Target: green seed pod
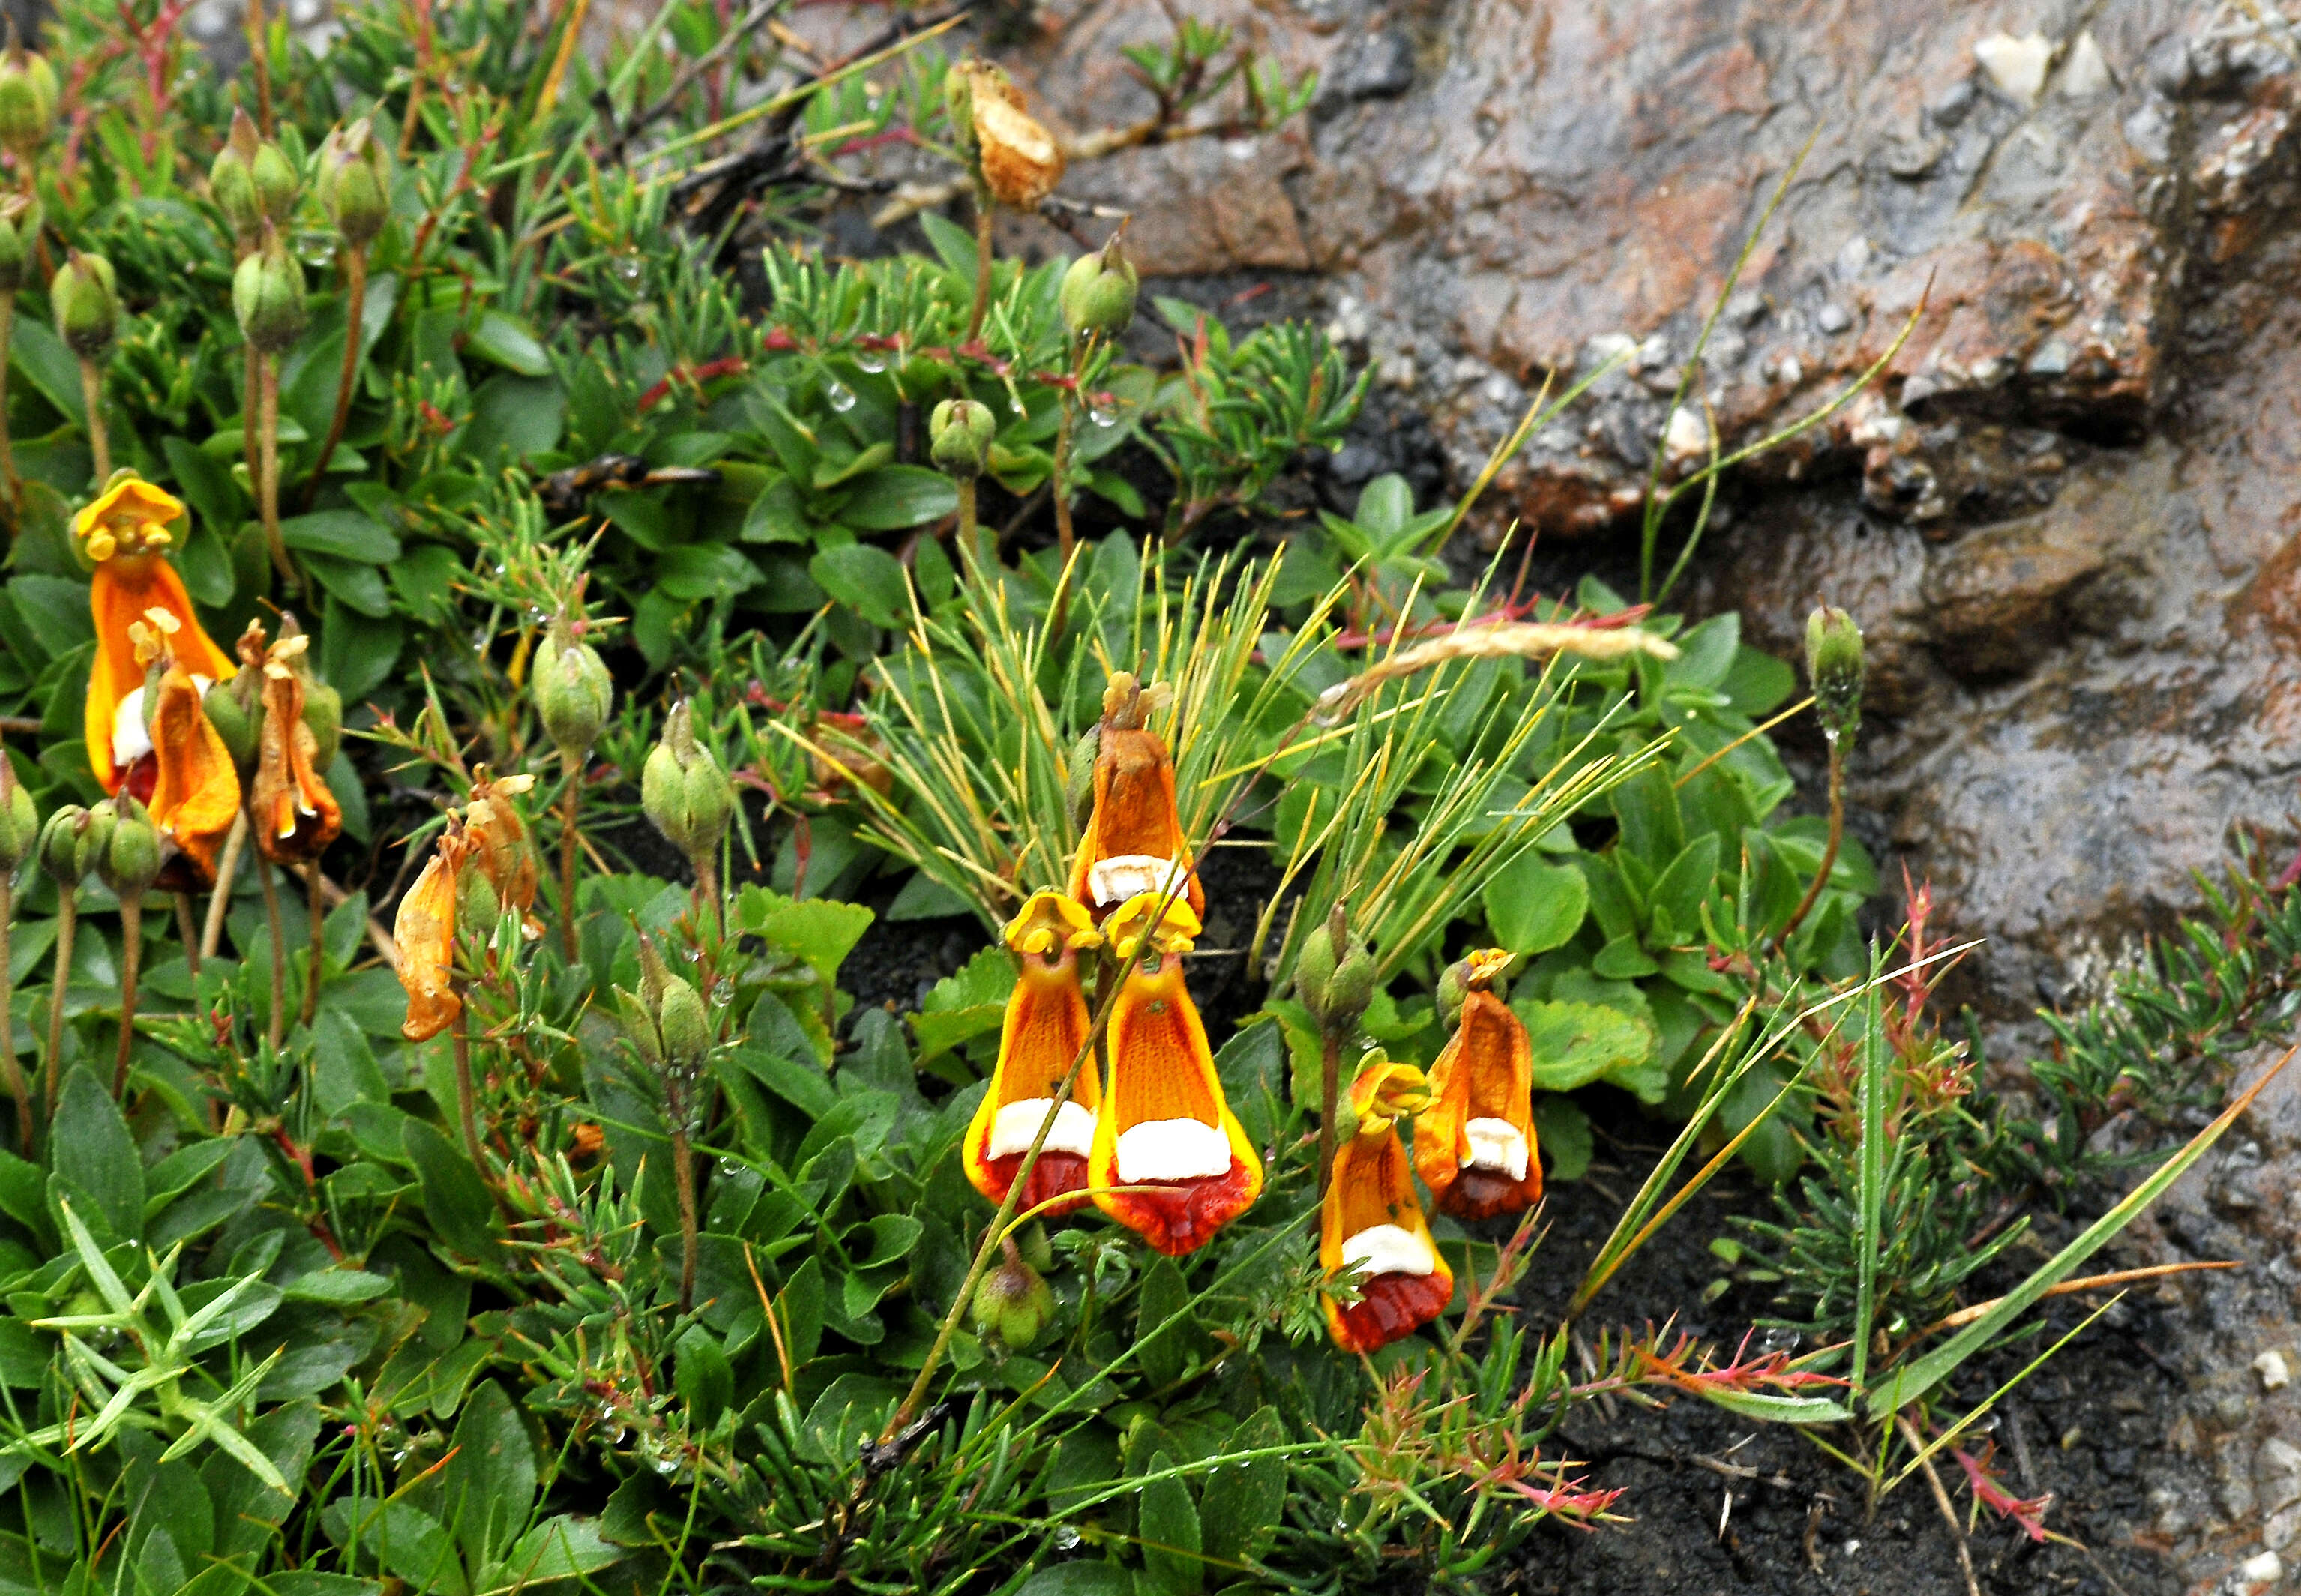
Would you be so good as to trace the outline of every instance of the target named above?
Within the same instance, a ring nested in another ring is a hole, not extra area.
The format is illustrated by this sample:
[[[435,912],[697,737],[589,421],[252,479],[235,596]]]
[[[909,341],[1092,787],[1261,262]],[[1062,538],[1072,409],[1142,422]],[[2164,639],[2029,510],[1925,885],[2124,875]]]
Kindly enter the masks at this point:
[[[1850,737],[1857,731],[1866,669],[1862,631],[1849,614],[1824,604],[1811,612],[1806,629],[1806,661],[1817,715],[1831,740]]]
[[[15,153],[21,160],[28,161],[47,139],[55,117],[60,89],[53,69],[42,55],[24,50],[12,37],[9,47],[0,57],[0,145]]]
[[[264,247],[242,260],[233,278],[233,306],[244,336],[260,353],[274,355],[284,354],[300,337],[306,323],[304,272],[272,227],[266,225]]]
[[[1059,304],[1066,327],[1075,338],[1095,331],[1111,337],[1123,332],[1134,319],[1138,290],[1138,274],[1115,234],[1103,249],[1078,258],[1066,272],[1059,291]]]
[[[37,845],[42,867],[62,890],[75,890],[93,865],[94,854],[109,841],[110,821],[107,815],[101,829],[101,839],[91,839],[90,832],[97,830],[93,811],[78,805],[66,805],[54,811],[43,827]]]
[[[259,703],[252,713],[243,693],[235,689],[240,676],[250,674],[244,670],[231,681],[214,683],[202,696],[203,712],[225,745],[245,784],[252,773],[260,756],[261,710]]]
[[[19,292],[28,280],[37,257],[38,240],[45,220],[38,199],[25,195],[13,195],[0,200],[0,294],[12,295]]]
[[[50,297],[58,333],[77,355],[94,361],[109,351],[117,335],[120,313],[115,273],[110,263],[102,255],[72,251],[50,282]]]
[[[38,846],[41,831],[38,816],[29,791],[18,781],[4,749],[0,748],[0,879],[10,875]]]
[[[389,221],[392,158],[381,141],[372,138],[370,121],[364,118],[331,131],[322,146],[317,188],[322,205],[348,247],[364,249]]]
[[[1035,1347],[1055,1318],[1057,1305],[1051,1290],[1041,1274],[1016,1255],[982,1277],[972,1304],[974,1325],[980,1335],[997,1338],[1010,1351],[1027,1352]]]
[[[1374,994],[1376,965],[1366,947],[1350,934],[1344,907],[1337,903],[1326,923],[1314,928],[1306,938],[1297,961],[1295,977],[1298,994],[1328,1036],[1345,1037],[1354,1033]]]
[[[683,700],[669,714],[662,740],[647,758],[642,770],[642,808],[659,831],[693,861],[715,854],[737,803],[733,786],[709,751],[695,740],[690,704]]]
[[[580,761],[588,755],[613,706],[613,679],[596,650],[576,638],[572,625],[564,618],[555,622],[538,648],[532,667],[531,691],[546,732],[565,758]]]
[[[236,241],[243,253],[253,249],[260,239],[263,213],[255,192],[253,166],[260,144],[255,122],[240,109],[235,109],[230,138],[216,155],[210,171],[210,195],[233,230]]]
[[[293,214],[301,182],[293,164],[277,145],[266,141],[259,146],[249,165],[255,205],[262,219],[276,228],[284,226]]]
[[[124,791],[109,801],[116,819],[105,850],[94,862],[99,877],[123,900],[144,892],[156,877],[162,863],[160,833],[145,806]]]
[[[691,1071],[699,1068],[711,1046],[711,1026],[706,1005],[693,984],[672,970],[657,950],[653,939],[642,933],[640,939],[640,984],[637,994],[618,987],[615,994],[623,1022],[635,1046],[650,1065]]]
[[[936,465],[953,477],[968,480],[980,476],[987,467],[990,449],[997,430],[997,422],[988,406],[971,399],[945,399],[935,407],[930,417],[931,454]]]

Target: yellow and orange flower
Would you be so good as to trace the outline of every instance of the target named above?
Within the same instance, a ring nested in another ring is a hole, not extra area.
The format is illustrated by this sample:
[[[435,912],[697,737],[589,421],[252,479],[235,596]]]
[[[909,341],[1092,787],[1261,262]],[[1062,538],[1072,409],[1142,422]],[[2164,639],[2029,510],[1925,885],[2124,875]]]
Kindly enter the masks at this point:
[[[183,625],[170,611],[156,607],[129,628],[134,655],[147,670],[147,687],[138,692],[138,708],[147,696],[153,700],[150,723],[137,728],[148,746],[150,784],[144,800],[162,837],[174,844],[155,884],[165,890],[189,890],[213,883],[216,854],[240,811],[240,784],[230,751],[202,708],[203,688],[184,667],[173,652]]]
[[[963,1160],[969,1181],[993,1204],[1004,1202],[1020,1166],[1050,1110],[1056,1115],[1019,1203],[1024,1209],[1075,1191],[1079,1197],[1050,1213],[1067,1213],[1086,1202],[1087,1168],[1101,1095],[1099,1070],[1092,1058],[1080,1068],[1066,1096],[1062,1088],[1090,1033],[1091,1023],[1078,970],[1078,954],[1101,941],[1084,909],[1060,893],[1042,890],[1005,929],[1004,940],[1017,959],[1017,982],[1007,1003],[996,1068],[964,1141]]]
[[[1338,1148],[1321,1208],[1319,1259],[1330,1280],[1351,1272],[1358,1301],[1346,1307],[1330,1294],[1324,1300],[1331,1336],[1346,1352],[1369,1353],[1411,1333],[1443,1312],[1454,1293],[1452,1272],[1438,1251],[1415,1193],[1409,1158],[1393,1123],[1426,1105],[1428,1086],[1420,1070],[1385,1061],[1365,1068],[1351,1085],[1348,1099],[1358,1117],[1357,1131]]]
[[[143,729],[144,664],[137,659],[130,629],[155,608],[165,611],[180,623],[172,645],[175,659],[195,683],[229,680],[238,667],[200,628],[184,583],[163,553],[173,539],[168,524],[185,514],[185,506],[172,495],[131,475],[124,475],[75,516],[72,528],[94,569],[89,598],[97,642],[85,711],[85,735],[91,770],[108,793],[118,793],[142,756],[151,753]]]
[[[1440,1211],[1461,1219],[1481,1219],[1525,1209],[1541,1199],[1544,1185],[1531,1109],[1531,1047],[1525,1026],[1489,988],[1511,960],[1506,950],[1490,949],[1471,954],[1459,968],[1465,993],[1457,1028],[1428,1073],[1432,1103],[1416,1120],[1415,1165]]]
[[[1177,873],[1184,878],[1182,894],[1195,918],[1204,914],[1205,899],[1177,812],[1174,767],[1165,741],[1142,723],[1163,688],[1142,690],[1130,674],[1115,674],[1106,694],[1092,773],[1092,809],[1072,867],[1069,895],[1100,919],[1117,905],[1141,893],[1168,890]]]
[[[1098,1114],[1089,1164],[1090,1186],[1097,1207],[1169,1256],[1192,1251],[1255,1202],[1263,1185],[1261,1164],[1223,1092],[1202,1024],[1184,983],[1181,957],[1200,929],[1195,913],[1177,900],[1159,915],[1163,892],[1143,892],[1110,915],[1104,932],[1122,960],[1147,946],[1145,959],[1129,974],[1113,1010],[1109,1031],[1110,1076]]]
[[[300,633],[279,639],[264,656],[263,722],[251,804],[256,823],[257,845],[266,857],[280,864],[316,859],[340,832],[341,812],[330,789],[313,768],[317,742],[304,716],[305,692],[291,662],[308,648],[309,637]]]
[[[503,910],[519,913],[525,935],[532,939],[542,935],[543,926],[531,911],[537,894],[540,865],[522,815],[511,799],[531,790],[535,778],[530,773],[494,779],[481,768],[464,813],[478,873],[493,890]]]
[[[459,873],[476,845],[452,814],[432,856],[398,907],[393,933],[399,953],[398,976],[409,1000],[402,1033],[411,1041],[428,1041],[456,1020],[463,1006],[452,985]]]

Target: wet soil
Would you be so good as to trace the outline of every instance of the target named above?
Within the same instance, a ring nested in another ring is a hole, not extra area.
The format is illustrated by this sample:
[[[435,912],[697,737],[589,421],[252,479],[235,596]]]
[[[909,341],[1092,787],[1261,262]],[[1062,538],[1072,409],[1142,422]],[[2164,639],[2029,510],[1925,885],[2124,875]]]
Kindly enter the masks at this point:
[[[1565,1452],[1586,1465],[1588,1483],[1626,1492],[1615,1509],[1635,1522],[1589,1531],[1544,1525],[1498,1589],[1551,1596],[1662,1592],[1703,1596],[1773,1592],[1837,1596],[1933,1596],[1965,1589],[1954,1537],[1920,1474],[1870,1507],[1864,1482],[1816,1443],[1846,1444],[1842,1429],[1810,1438],[1787,1426],[1761,1425],[1684,1396],[1659,1411],[1613,1400],[1583,1406],[1561,1427]],[[1967,1545],[1978,1588],[1995,1596],[2068,1592],[2088,1596],[2172,1596],[2188,1583],[2165,1540],[2149,1533],[2150,1492],[2197,1466],[2166,1451],[2166,1430],[2186,1383],[2156,1350],[2172,1339],[2169,1311],[2159,1300],[2128,1299],[2097,1319],[2002,1402],[1975,1452],[1990,1444],[2001,1484],[2020,1497],[2053,1496],[2043,1524],[2057,1538],[2042,1543],[1983,1510]],[[1670,1324],[1728,1354],[1770,1308],[1761,1290],[1733,1285],[1705,1304],[1705,1290],[1726,1273],[1708,1243],[1732,1232],[1727,1216],[1762,1211],[1770,1199],[1740,1174],[1721,1177],[1678,1215],[1602,1293],[1580,1325],[1581,1339]],[[1549,1233],[1519,1299],[1530,1325],[1552,1324],[1659,1150],[1660,1132],[1627,1112],[1601,1125],[1600,1155],[1587,1180],[1554,1186],[1548,1202]],[[2048,1339],[2006,1349],[1963,1370],[1953,1388],[1967,1405],[1977,1402],[2100,1304],[2065,1298],[2047,1316]],[[1941,1479],[1962,1524],[1973,1519],[1972,1496],[1957,1465],[1944,1457]],[[2046,1246],[2063,1240],[2050,1216],[2040,1227]]]

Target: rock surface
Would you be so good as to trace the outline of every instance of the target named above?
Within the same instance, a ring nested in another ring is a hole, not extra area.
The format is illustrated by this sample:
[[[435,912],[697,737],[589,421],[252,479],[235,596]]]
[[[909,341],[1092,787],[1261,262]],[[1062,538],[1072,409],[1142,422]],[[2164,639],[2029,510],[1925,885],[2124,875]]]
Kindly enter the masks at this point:
[[[2178,0],[1925,5],[1904,0],[1591,0],[1299,1],[1291,6],[1201,4],[1290,68],[1323,74],[1309,115],[1255,141],[1186,140],[1076,164],[1065,193],[1133,213],[1129,241],[1153,274],[1287,279],[1380,373],[1379,415],[1424,414],[1454,488],[1466,483],[1539,388],[1612,368],[1503,470],[1485,504],[1490,539],[1513,517],[1603,561],[1631,542],[1655,447],[1676,479],[1701,459],[1709,420],[1731,448],[1822,410],[1873,365],[1880,380],[1743,472],[1691,570],[1697,608],[1742,608],[1752,640],[1792,654],[1804,610],[1823,592],[1857,614],[1875,645],[1873,705],[1854,785],[1871,840],[1933,881],[1962,929],[1994,940],[1971,996],[1999,1023],[2086,994],[2185,906],[2245,823],[2287,848],[2301,709],[2292,657],[2301,629],[2301,425],[2295,206],[2301,39],[2268,8]],[[1055,5],[1020,63],[1055,120],[1075,130],[1145,117],[1155,107],[1116,52],[1164,37],[1164,14],[1147,0]],[[1335,463],[1346,480],[1391,464],[1378,427]],[[1678,390],[1705,315],[1726,298],[1683,402]],[[1733,263],[1753,231],[1758,240],[1730,296]]]

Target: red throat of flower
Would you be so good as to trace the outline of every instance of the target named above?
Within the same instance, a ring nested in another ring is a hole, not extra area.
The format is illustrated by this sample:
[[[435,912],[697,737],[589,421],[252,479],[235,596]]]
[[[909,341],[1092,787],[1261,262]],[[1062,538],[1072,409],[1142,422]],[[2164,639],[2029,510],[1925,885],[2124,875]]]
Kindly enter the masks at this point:
[[[1330,1294],[1323,1302],[1330,1333],[1336,1344],[1350,1353],[1368,1353],[1400,1339],[1440,1316],[1453,1297],[1453,1278],[1433,1239],[1415,1193],[1410,1163],[1393,1125],[1395,1116],[1422,1105],[1422,1077],[1410,1067],[1384,1063],[1364,1071],[1351,1090],[1351,1105],[1360,1116],[1359,1129],[1337,1149],[1330,1180],[1321,1203],[1319,1258],[1330,1278],[1350,1273],[1359,1300],[1346,1307]]]
[[[1090,1174],[1097,1207],[1169,1256],[1193,1251],[1257,1200],[1263,1182],[1259,1159],[1225,1099],[1202,1025],[1184,985],[1181,959],[1165,953],[1156,971],[1139,966],[1130,974],[1112,1014],[1109,1032],[1111,1074],[1096,1125]]]
[[[1431,1102],[1416,1122],[1414,1161],[1439,1210],[1460,1219],[1477,1220],[1523,1210],[1539,1200],[1543,1191],[1539,1151],[1532,1120],[1530,1044],[1524,1025],[1494,993],[1475,988],[1467,992],[1458,1029],[1429,1071]]]
[[[997,1066],[965,1139],[964,1163],[971,1184],[994,1205],[1004,1201],[1025,1156],[1051,1109],[1056,1116],[1018,1203],[1018,1212],[1072,1193],[1076,1197],[1049,1213],[1067,1214],[1085,1204],[1094,1116],[1101,1099],[1099,1071],[1091,1057],[1071,1075],[1092,1026],[1079,980],[1076,950],[1059,942],[1055,952],[1021,951],[1017,981],[1006,1008]]]

